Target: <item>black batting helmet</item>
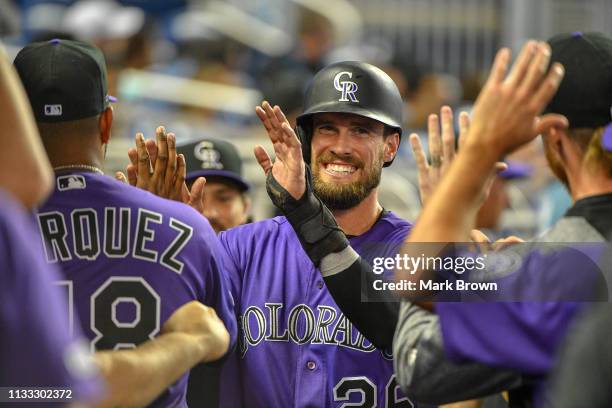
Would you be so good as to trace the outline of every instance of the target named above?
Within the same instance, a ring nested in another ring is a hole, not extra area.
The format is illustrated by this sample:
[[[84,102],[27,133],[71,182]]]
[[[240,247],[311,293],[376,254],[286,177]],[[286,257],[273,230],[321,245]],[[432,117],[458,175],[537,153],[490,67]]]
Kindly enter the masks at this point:
[[[402,129],[403,103],[398,88],[392,79],[382,70],[368,63],[353,61],[346,61],[333,64],[326,67],[317,73],[306,90],[304,101],[304,111],[297,119],[297,133],[302,144],[303,157],[306,163],[310,163],[312,130],[312,115],[318,113],[350,113],[376,120],[386,125],[396,129],[401,136]],[[391,164],[392,160],[384,163],[385,168]]]

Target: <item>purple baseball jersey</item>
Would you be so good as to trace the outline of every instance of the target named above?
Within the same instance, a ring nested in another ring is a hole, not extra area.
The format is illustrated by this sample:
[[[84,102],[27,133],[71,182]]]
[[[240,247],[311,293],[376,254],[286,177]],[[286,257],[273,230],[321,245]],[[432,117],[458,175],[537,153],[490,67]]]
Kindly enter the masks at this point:
[[[228,269],[240,327],[240,347],[227,363],[222,374],[221,406],[272,407],[317,407],[372,406],[405,407],[413,406],[396,385],[390,353],[378,350],[361,335],[341,312],[328,291],[321,276],[303,250],[292,228],[283,216],[242,226],[221,233],[220,238],[235,267]],[[393,256],[409,232],[412,225],[387,211],[365,234],[350,239],[352,247],[368,260],[375,256]]]
[[[572,301],[536,301],[552,293],[560,299],[573,299],[572,295],[581,294],[594,291],[601,278],[597,264],[589,260],[599,258],[604,247],[601,243],[594,243],[587,247],[582,247],[582,251],[576,251],[571,248],[547,252],[534,249],[524,256],[520,267],[509,276],[507,291],[523,294],[527,298],[535,301],[517,302],[458,303],[446,302],[436,302],[436,312],[439,316],[445,352],[453,362],[477,362],[491,366],[514,370],[530,377],[533,387],[535,406],[543,406],[543,390],[544,384],[555,363],[559,349],[578,313],[587,303]]]
[[[0,339],[0,387],[59,387],[71,390],[73,399],[86,402],[101,397],[102,389],[96,369],[78,329],[70,333],[65,301],[53,281],[59,278],[58,271],[52,266],[46,264],[42,256],[42,251],[32,219],[26,215],[22,207],[6,194],[0,191],[0,291],[0,325],[2,332]]]
[[[133,347],[156,336],[165,322],[177,308],[190,301],[197,300],[214,308],[227,327],[233,345],[237,330],[233,305],[222,263],[225,255],[214,232],[205,218],[186,205],[163,199],[105,176],[92,173],[70,173],[56,176],[56,188],[50,199],[38,212],[37,219],[41,235],[46,242],[45,253],[48,262],[61,264],[64,278],[58,283],[64,290],[69,301],[69,314],[71,321],[79,318],[85,334],[89,338],[91,351]],[[184,407],[187,379],[186,373],[151,405],[162,407]]]

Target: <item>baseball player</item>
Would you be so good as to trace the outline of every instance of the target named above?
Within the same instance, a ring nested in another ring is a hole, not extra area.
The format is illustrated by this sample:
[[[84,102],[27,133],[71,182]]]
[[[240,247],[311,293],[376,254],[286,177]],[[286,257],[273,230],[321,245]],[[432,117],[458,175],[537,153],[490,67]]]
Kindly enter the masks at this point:
[[[48,266],[40,256],[41,247],[36,244],[38,238],[29,218],[20,204],[0,188],[0,259],[2,264],[0,268],[0,323],[3,333],[0,343],[0,357],[2,361],[0,372],[0,387],[11,387],[10,391],[1,393],[0,405],[28,398],[24,387],[55,387],[65,390],[62,396],[67,401],[94,402],[102,396],[102,385],[93,360],[78,335],[73,335],[69,330],[65,301],[55,287],[52,279],[59,276],[56,271]],[[74,364],[80,361],[81,365]]]
[[[162,367],[182,360],[182,372],[171,366],[159,375],[171,375],[173,383],[151,406],[185,406],[186,375],[180,376],[198,360],[211,361],[220,358],[235,339],[236,327],[232,301],[228,295],[227,283],[221,272],[223,252],[210,225],[192,209],[167,201],[104,176],[99,168],[110,133],[113,115],[106,89],[106,70],[101,52],[93,46],[75,41],[54,40],[29,45],[19,52],[14,63],[28,95],[45,148],[56,173],[55,190],[49,200],[38,210],[37,221],[47,262],[61,265],[64,280],[57,282],[68,298],[67,317],[74,327],[80,322],[89,341],[89,350],[116,350],[134,347],[156,337],[162,331],[201,332],[201,325],[210,325],[207,348],[201,340],[197,359],[189,364],[183,362],[194,358],[187,349],[175,349],[177,355],[171,358],[160,348],[155,361]],[[180,308],[196,300],[213,306],[228,330],[216,324],[213,310],[207,312],[213,318],[205,321],[197,310]],[[141,379],[142,388],[158,383],[156,374],[144,371]],[[143,166],[148,162],[144,138],[139,134],[139,157]],[[154,180],[164,179],[166,161],[159,157]],[[173,144],[174,138],[159,127],[158,138]],[[144,403],[150,402],[156,397],[153,393]],[[143,360],[145,371],[151,361]],[[181,319],[173,319],[176,313],[182,314]],[[157,345],[152,345],[152,360]]]
[[[2,356],[3,368],[0,372],[0,386],[13,386],[13,397],[25,403],[40,400],[40,396],[27,400],[29,395],[36,396],[35,391],[21,388],[30,386],[47,387],[56,386],[64,389],[63,396],[65,401],[95,402],[96,407],[144,405],[152,400],[189,368],[201,360],[209,358],[210,349],[215,346],[211,338],[228,336],[223,324],[210,309],[197,302],[190,302],[179,308],[162,327],[162,335],[133,349],[114,351],[96,352],[92,360],[78,324],[71,333],[66,301],[52,282],[61,280],[54,267],[46,263],[34,227],[10,197],[0,191],[4,218],[0,221],[2,233],[0,241],[7,252],[2,258],[6,264],[2,269],[2,304],[0,320],[3,328]],[[15,133],[4,132],[1,136],[5,161],[0,161],[1,173],[13,175],[15,157],[20,160],[20,171],[30,175],[40,175],[39,179],[34,178],[22,179],[19,184],[3,178],[0,182],[0,189],[10,193],[24,205],[38,205],[50,192],[53,186],[52,170],[38,134],[29,104],[16,72],[5,57],[0,54],[0,99],[3,109],[0,113],[0,120]],[[97,371],[105,381],[104,394],[97,388]],[[43,396],[62,396],[62,391],[45,390]]]
[[[558,408],[567,408],[581,406],[597,408],[608,407],[612,405],[612,392],[607,381],[609,372],[612,367],[612,355],[608,344],[610,329],[612,325],[612,309],[609,303],[599,303],[594,305],[585,316],[580,318],[569,337],[563,349],[550,390],[549,398],[553,402],[549,405]]]
[[[338,407],[359,404],[363,406],[413,406],[396,385],[392,370],[392,358],[387,351],[377,349],[359,333],[340,311],[327,290],[320,275],[301,248],[299,241],[285,217],[276,218],[243,226],[221,233],[220,238],[235,266],[230,272],[233,293],[237,300],[242,341],[235,367],[227,367],[221,395],[241,395],[243,405],[257,407],[313,406],[322,407]],[[358,62],[344,62],[328,66],[317,74],[306,92],[304,113],[297,119],[304,157],[313,167],[314,189],[335,213],[355,248],[367,257],[393,252],[393,246],[406,237],[412,225],[383,208],[377,201],[377,189],[383,167],[391,164],[399,147],[402,118],[402,101],[395,84],[383,71],[369,64]],[[280,109],[265,102],[256,111],[273,140],[281,128],[289,125]],[[273,164],[260,145],[256,150],[256,157],[267,173]],[[230,383],[233,370],[237,371],[239,382]],[[375,250],[368,247],[373,243],[379,244]]]
[[[388,350],[379,350],[362,335],[340,311],[285,217],[276,218],[245,225],[222,232],[220,239],[232,262],[228,270],[241,330],[240,348],[225,363],[221,384],[221,406],[276,407],[298,406],[341,407],[350,404],[400,406],[414,406],[399,390],[392,372],[392,358]],[[317,74],[306,92],[304,113],[298,118],[298,131],[302,138],[301,154],[313,167],[314,188],[340,220],[341,227],[351,236],[350,242],[366,257],[392,255],[411,229],[410,223],[383,209],[377,200],[377,189],[383,167],[392,164],[400,141],[403,105],[397,87],[383,71],[369,64],[358,62],[344,62],[328,66]],[[281,110],[264,102],[256,111],[273,141],[281,129],[289,126]],[[260,145],[254,153],[266,172],[270,171],[272,163]]]

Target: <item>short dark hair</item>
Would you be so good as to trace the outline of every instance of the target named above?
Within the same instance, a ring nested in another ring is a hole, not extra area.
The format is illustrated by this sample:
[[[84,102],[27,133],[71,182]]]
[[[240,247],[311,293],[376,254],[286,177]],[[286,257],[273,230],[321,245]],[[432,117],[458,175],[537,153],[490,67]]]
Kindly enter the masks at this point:
[[[37,122],[38,127],[41,137],[46,138],[61,137],[69,135],[88,135],[99,131],[99,123],[100,115],[97,115],[77,120],[49,123],[45,122]]]

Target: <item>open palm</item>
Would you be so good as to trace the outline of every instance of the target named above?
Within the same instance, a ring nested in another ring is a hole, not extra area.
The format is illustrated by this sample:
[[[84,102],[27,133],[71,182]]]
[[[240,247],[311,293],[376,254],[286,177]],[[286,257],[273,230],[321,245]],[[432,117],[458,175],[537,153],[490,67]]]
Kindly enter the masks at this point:
[[[274,177],[290,194],[296,200],[302,197],[306,189],[305,172],[305,165],[302,154],[301,144],[282,111],[277,105],[273,107],[265,100],[261,106],[256,106],[256,113],[264,126],[273,145],[276,160],[272,161],[263,146],[257,145],[254,150],[255,157],[267,176],[271,170]]]

